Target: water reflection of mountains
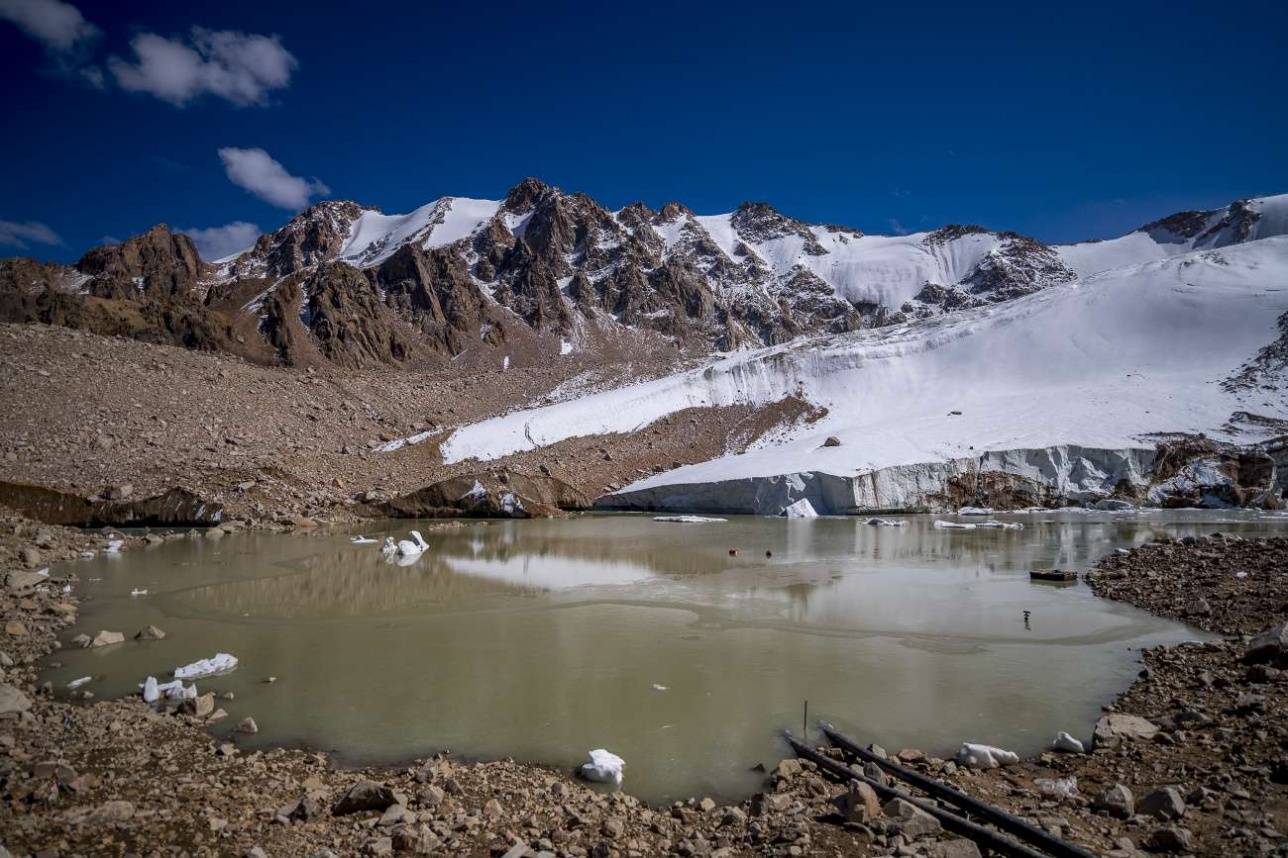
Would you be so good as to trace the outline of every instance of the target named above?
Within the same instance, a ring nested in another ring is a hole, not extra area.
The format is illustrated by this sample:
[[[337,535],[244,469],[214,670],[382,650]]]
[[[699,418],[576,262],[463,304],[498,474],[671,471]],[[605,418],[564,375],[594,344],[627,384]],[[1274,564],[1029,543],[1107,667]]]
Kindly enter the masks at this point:
[[[795,523],[780,531],[754,520],[702,527],[663,525],[646,520],[622,518],[478,527],[444,533],[429,533],[430,549],[408,566],[389,564],[375,546],[351,546],[309,557],[302,570],[263,578],[205,585],[177,597],[191,605],[237,615],[294,617],[386,615],[431,609],[435,606],[535,594],[568,587],[626,585],[661,575],[675,578],[745,570],[750,574],[769,563],[942,562],[979,564],[984,567],[1084,566],[1108,544],[1129,544],[1154,535],[1146,522],[1127,520],[1074,526],[1034,522],[1024,531],[941,532],[922,519],[905,528],[874,528],[858,520]],[[830,582],[818,581],[793,585],[787,594],[792,601],[808,603],[810,590]],[[727,550],[740,542],[746,550],[734,558]],[[762,543],[775,551],[775,561],[766,560]]]

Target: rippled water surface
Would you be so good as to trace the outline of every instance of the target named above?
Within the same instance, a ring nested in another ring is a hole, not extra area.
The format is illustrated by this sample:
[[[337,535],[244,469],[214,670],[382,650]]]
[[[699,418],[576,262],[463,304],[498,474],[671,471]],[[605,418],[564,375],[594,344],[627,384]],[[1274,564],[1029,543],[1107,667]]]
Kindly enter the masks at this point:
[[[1006,517],[1026,524],[1024,530],[940,530],[926,517],[909,517],[904,528],[876,528],[856,519],[785,520],[748,517],[710,524],[670,524],[632,516],[588,516],[568,520],[476,523],[445,530],[423,528],[431,548],[409,566],[387,563],[375,545],[352,545],[347,534],[300,536],[246,533],[216,541],[186,539],[131,553],[73,564],[85,601],[79,625],[68,632],[136,631],[151,622],[169,633],[164,641],[60,652],[47,675],[59,685],[88,674],[98,697],[131,694],[143,678],[224,650],[242,660],[237,672],[197,683],[204,690],[236,692],[221,732],[249,713],[262,730],[244,744],[296,743],[335,751],[349,761],[393,761],[446,748],[471,757],[510,757],[572,767],[592,748],[605,747],[627,759],[626,789],[653,802],[694,795],[735,796],[757,788],[753,765],[779,760],[778,730],[801,728],[802,701],[861,740],[946,754],[967,738],[1036,752],[1061,728],[1086,737],[1102,704],[1128,685],[1138,668],[1138,648],[1196,636],[1182,626],[1094,597],[1086,587],[1030,583],[1031,567],[1085,568],[1111,549],[1165,534],[1284,532],[1288,525],[1254,515],[1176,512],[1146,515],[1052,514]],[[405,535],[415,522],[384,522],[366,533]]]

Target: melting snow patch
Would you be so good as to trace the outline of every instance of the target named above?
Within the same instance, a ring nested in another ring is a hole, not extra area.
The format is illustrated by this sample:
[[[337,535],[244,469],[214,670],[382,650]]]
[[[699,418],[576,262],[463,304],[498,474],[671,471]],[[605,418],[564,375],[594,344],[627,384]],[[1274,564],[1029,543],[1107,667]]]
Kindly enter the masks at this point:
[[[523,510],[522,502],[513,494],[508,492],[501,496],[500,501],[501,510],[507,515],[511,515],[518,511]]]
[[[177,680],[189,680],[224,674],[233,671],[238,665],[238,658],[226,653],[218,653],[211,658],[199,660],[193,663],[174,669],[174,675]]]
[[[561,340],[560,351],[560,355],[566,355],[572,353],[573,349],[573,344],[567,340]]]
[[[1019,756],[1012,752],[992,746],[972,743],[962,743],[956,758],[958,763],[969,768],[984,768],[988,769],[1019,763]]]
[[[404,447],[419,444],[423,442],[434,435],[434,430],[429,430],[406,437],[394,440],[386,443],[376,448],[376,452],[385,453],[394,452]]]
[[[461,499],[463,500],[467,498],[480,499],[486,497],[487,492],[481,482],[476,479],[473,484],[470,490],[463,495]]]

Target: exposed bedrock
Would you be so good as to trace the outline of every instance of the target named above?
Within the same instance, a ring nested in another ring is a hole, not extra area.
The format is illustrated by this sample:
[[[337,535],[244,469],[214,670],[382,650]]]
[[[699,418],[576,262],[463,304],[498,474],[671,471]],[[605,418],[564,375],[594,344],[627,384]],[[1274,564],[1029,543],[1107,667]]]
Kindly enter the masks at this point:
[[[1275,460],[1260,450],[1234,450],[1171,442],[1152,448],[1101,449],[1072,445],[984,452],[981,456],[881,468],[851,477],[815,472],[734,479],[704,483],[662,485],[604,496],[595,503],[598,509],[679,512],[778,515],[789,505],[806,498],[820,514],[831,515],[889,512],[946,512],[965,506],[987,506],[999,510],[1103,503],[1107,506],[1145,505],[1170,507],[1240,505],[1277,506],[1282,501]]]
[[[180,488],[173,488],[155,496],[137,499],[105,497],[88,497],[38,486],[0,481],[0,503],[33,519],[50,524],[87,527],[118,526],[210,526],[220,524],[223,511],[222,504],[208,502],[193,492]]]
[[[578,489],[552,476],[524,474],[516,471],[503,470],[465,474],[445,479],[410,493],[392,499],[374,508],[375,513],[396,517],[427,518],[482,517],[511,518],[556,517],[564,510],[585,510],[591,508],[591,501]]]

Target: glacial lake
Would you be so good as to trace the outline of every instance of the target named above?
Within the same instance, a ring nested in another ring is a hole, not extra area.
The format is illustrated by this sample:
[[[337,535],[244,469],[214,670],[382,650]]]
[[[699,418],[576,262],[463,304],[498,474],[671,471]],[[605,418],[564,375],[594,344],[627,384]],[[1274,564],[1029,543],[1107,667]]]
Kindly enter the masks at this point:
[[[654,803],[692,796],[739,797],[759,788],[758,762],[770,768],[786,753],[778,733],[801,730],[803,700],[812,720],[825,717],[860,741],[950,756],[962,740],[984,741],[1028,754],[1043,749],[1060,729],[1087,740],[1101,706],[1133,681],[1142,647],[1196,638],[1194,630],[1094,596],[1084,583],[1062,586],[1030,582],[1030,568],[1086,568],[1106,553],[1158,537],[1221,532],[1252,536],[1288,532],[1288,520],[1249,513],[1162,512],[1145,514],[1055,513],[998,516],[1023,530],[936,530],[933,516],[908,516],[904,527],[874,527],[857,517],[804,520],[734,517],[723,523],[674,524],[642,516],[589,515],[560,520],[472,522],[446,530],[423,522],[429,549],[409,566],[387,562],[376,544],[351,545],[349,533],[294,535],[247,533],[215,540],[189,539],[66,565],[80,577],[81,617],[45,675],[62,693],[68,680],[87,675],[98,699],[136,693],[141,680],[221,651],[238,656],[241,665],[229,675],[196,681],[200,691],[235,692],[217,735],[251,714],[261,732],[236,739],[243,748],[284,744],[331,750],[344,763],[393,763],[444,749],[472,758],[512,758],[573,769],[591,748],[605,747],[626,759],[625,790]],[[125,632],[124,644],[88,650],[67,645],[75,633]],[[405,537],[417,522],[388,520],[362,530],[367,535]],[[168,633],[163,641],[141,643],[128,639],[149,623]]]

